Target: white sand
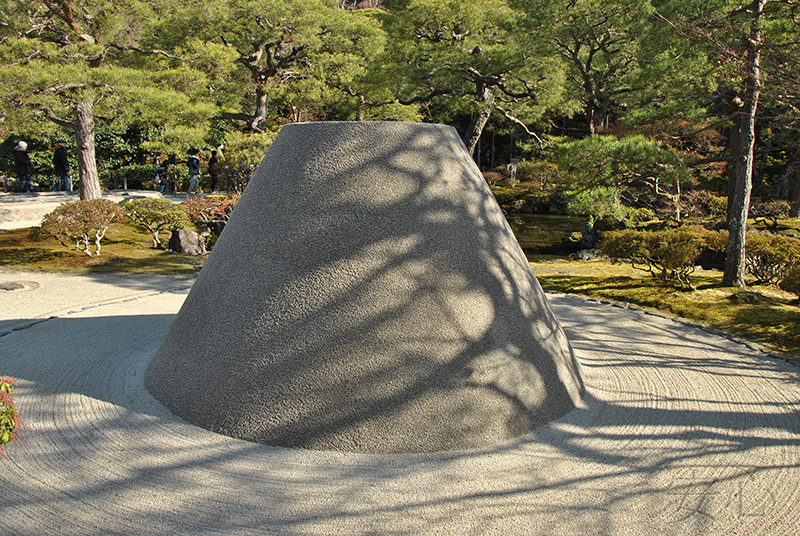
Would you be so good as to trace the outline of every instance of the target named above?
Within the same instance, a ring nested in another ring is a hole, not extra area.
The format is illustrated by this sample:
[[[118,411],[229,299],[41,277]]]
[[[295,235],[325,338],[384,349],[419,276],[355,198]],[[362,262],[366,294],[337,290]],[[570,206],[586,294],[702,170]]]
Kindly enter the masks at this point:
[[[270,447],[214,434],[175,418],[143,388],[142,373],[187,294],[187,281],[168,283],[159,278],[86,277],[0,272],[0,280],[39,282],[37,290],[0,292],[0,373],[18,377],[17,404],[29,427],[22,432],[22,447],[11,451],[12,462],[0,460],[0,517],[5,535],[191,534],[196,535],[458,534],[769,535],[795,534],[800,523],[800,386],[797,368],[726,339],[671,320],[569,296],[547,295],[582,364],[588,405],[512,441],[492,447],[453,453],[416,455],[364,455]],[[197,389],[214,389],[212,378]]]

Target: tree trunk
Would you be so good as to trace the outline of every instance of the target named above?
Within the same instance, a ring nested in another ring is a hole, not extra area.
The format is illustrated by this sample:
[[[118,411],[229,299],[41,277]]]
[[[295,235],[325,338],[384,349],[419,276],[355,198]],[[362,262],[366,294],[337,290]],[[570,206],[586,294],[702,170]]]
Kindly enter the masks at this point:
[[[263,132],[266,128],[267,117],[268,97],[265,91],[261,87],[257,87],[256,92],[256,110],[250,126],[253,131],[258,132]]]
[[[727,217],[729,236],[727,247],[723,285],[745,288],[745,237],[752,185],[752,175],[754,159],[755,129],[755,118],[760,96],[761,84],[760,56],[762,31],[761,18],[766,0],[756,0],[753,5],[753,18],[751,31],[747,44],[745,90],[742,106],[736,115],[731,153],[735,158],[729,169],[730,176],[729,191],[729,211]]]
[[[93,103],[91,99],[87,99],[78,103],[76,107],[75,133],[76,138],[78,166],[80,181],[79,193],[82,200],[91,200],[101,198],[102,192],[100,185],[95,156],[95,124],[93,118]]]
[[[483,130],[491,114],[495,99],[493,94],[489,87],[481,84],[478,91],[479,97],[479,101],[483,106],[481,110],[475,114],[469,129],[466,133],[463,140],[470,154],[473,156]]]
[[[795,178],[790,198],[791,207],[789,217],[792,218],[800,218],[800,167],[795,167]]]
[[[366,103],[364,95],[359,95],[358,99],[357,118],[358,121],[364,121],[365,115],[365,111]]]
[[[590,137],[594,137],[596,133],[595,118],[595,108],[590,98],[585,107],[585,111],[588,131]]]

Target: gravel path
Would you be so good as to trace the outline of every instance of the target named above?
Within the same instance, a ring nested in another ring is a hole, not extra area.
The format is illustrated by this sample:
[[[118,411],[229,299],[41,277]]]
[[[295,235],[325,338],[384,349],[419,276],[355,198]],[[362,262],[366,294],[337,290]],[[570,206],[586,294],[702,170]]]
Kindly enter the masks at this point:
[[[420,455],[366,455],[278,448],[232,439],[198,428],[173,416],[143,389],[142,373],[187,294],[191,281],[156,278],[88,277],[0,272],[0,281],[26,281],[23,290],[0,291],[0,373],[18,377],[17,404],[27,424],[20,449],[11,451],[12,462],[0,460],[0,525],[6,535],[194,534],[198,535],[455,534],[651,534],[790,535],[800,526],[800,386],[798,368],[701,329],[637,310],[615,307],[571,295],[548,294],[582,365],[587,394],[584,406],[511,442],[477,450]],[[213,378],[197,389],[213,389]]]

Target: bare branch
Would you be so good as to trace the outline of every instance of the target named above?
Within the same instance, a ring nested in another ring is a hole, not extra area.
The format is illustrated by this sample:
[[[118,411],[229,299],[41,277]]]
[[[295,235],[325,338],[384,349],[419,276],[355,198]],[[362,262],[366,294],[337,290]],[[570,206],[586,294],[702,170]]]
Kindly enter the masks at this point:
[[[434,98],[438,96],[445,95],[456,95],[456,90],[449,88],[442,89],[436,89],[432,91],[427,95],[412,98],[408,100],[404,100],[400,98],[395,98],[393,102],[398,103],[404,105],[409,105],[418,103],[423,102],[429,102]]]
[[[505,118],[520,126],[524,129],[526,133],[536,139],[541,149],[544,144],[542,139],[534,132],[529,129],[525,123],[516,117],[512,115],[509,111],[499,106],[495,106],[495,109],[499,111]]]
[[[74,130],[76,125],[75,126],[75,121],[69,121],[62,118],[58,116],[48,107],[42,107],[41,109],[49,120],[58,125],[68,129]]]
[[[188,59],[173,55],[163,50],[159,49],[144,49],[139,47],[133,46],[125,46],[113,43],[112,42],[109,46],[121,51],[133,51],[138,52],[143,54],[154,55],[160,55],[170,59],[184,61]]]

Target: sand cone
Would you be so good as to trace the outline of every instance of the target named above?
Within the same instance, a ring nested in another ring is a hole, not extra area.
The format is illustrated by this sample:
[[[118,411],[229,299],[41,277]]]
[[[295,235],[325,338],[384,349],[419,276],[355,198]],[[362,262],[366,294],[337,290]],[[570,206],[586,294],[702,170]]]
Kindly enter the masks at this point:
[[[371,122],[322,122],[284,126],[259,166],[145,374],[146,388],[174,413],[192,423],[230,436],[280,446],[367,453],[428,452],[489,446],[525,433],[574,409],[584,390],[573,352],[497,202],[454,129],[443,125]]]

